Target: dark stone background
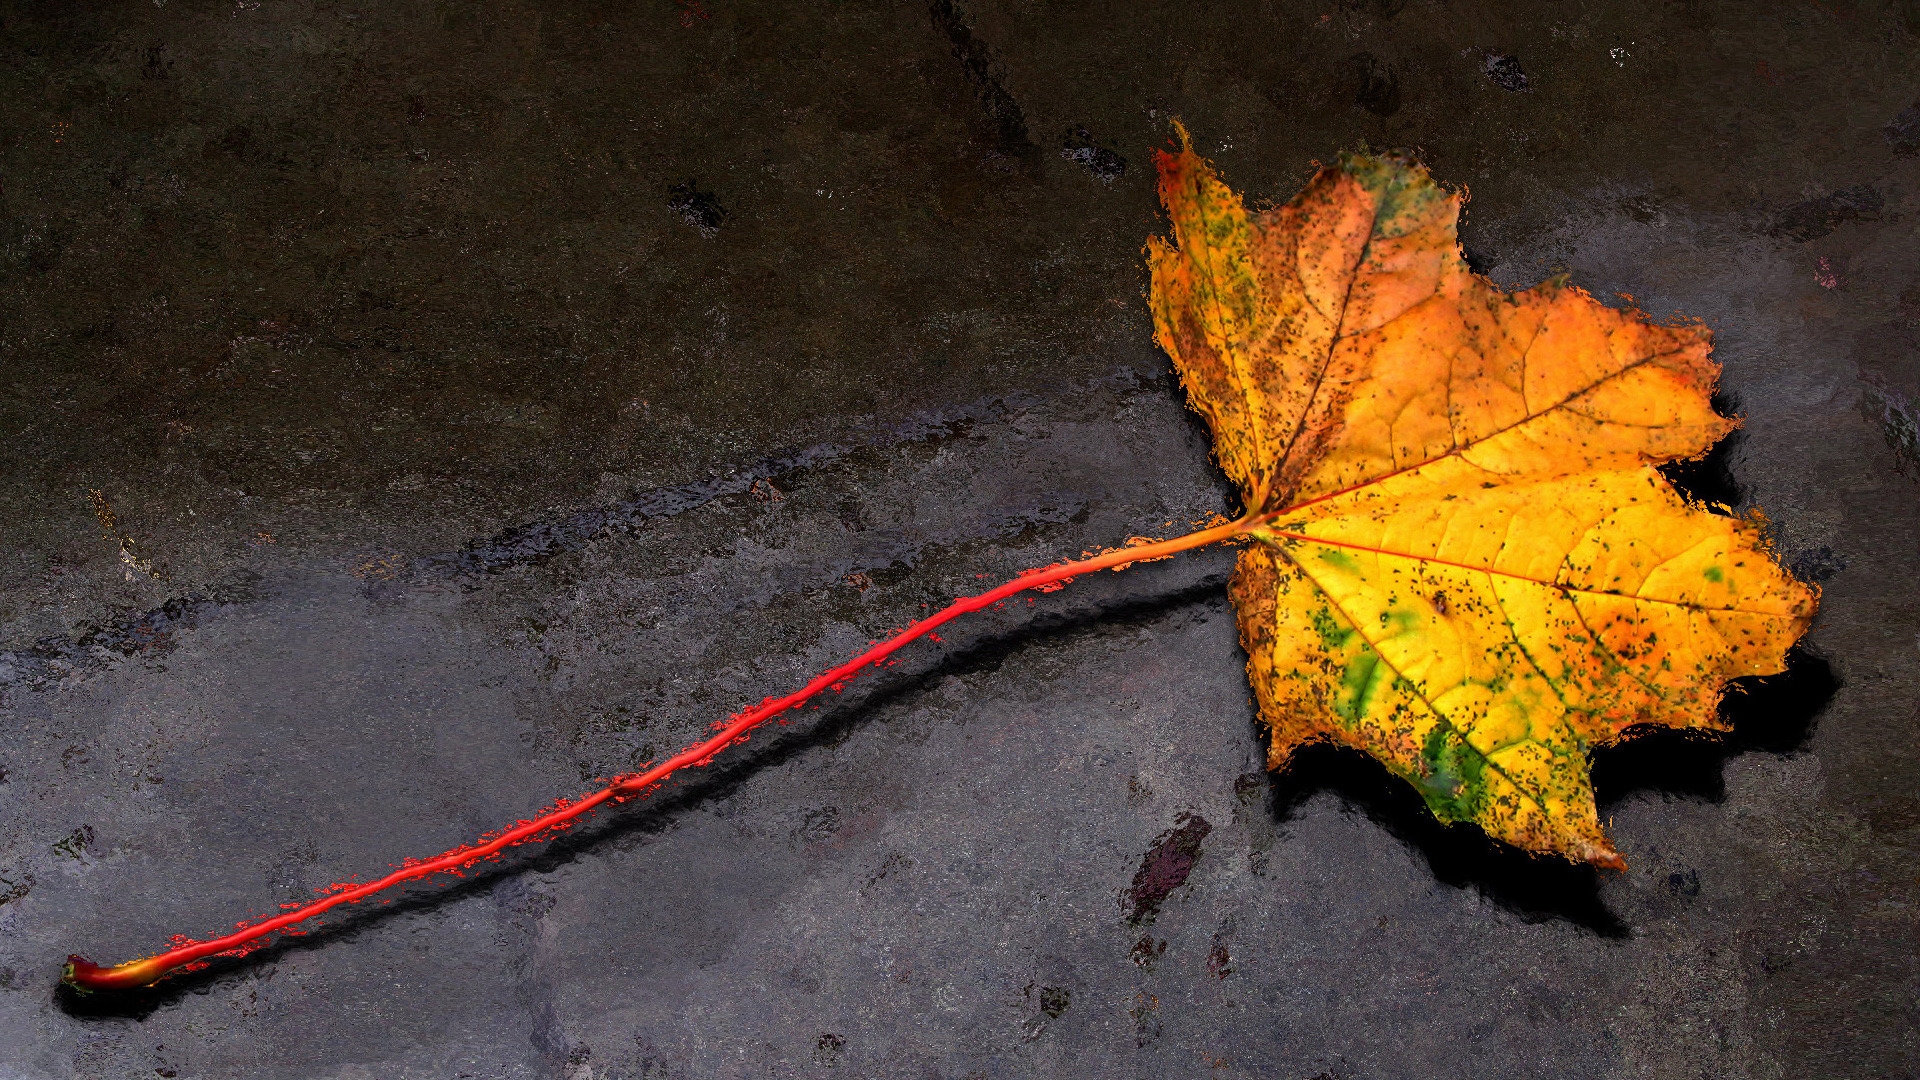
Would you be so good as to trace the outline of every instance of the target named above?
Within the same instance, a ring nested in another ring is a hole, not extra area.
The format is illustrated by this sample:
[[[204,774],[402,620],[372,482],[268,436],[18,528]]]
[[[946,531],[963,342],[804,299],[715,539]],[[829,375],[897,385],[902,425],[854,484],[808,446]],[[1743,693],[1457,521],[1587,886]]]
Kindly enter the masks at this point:
[[[1920,547],[1920,6],[1840,0],[1507,3],[1383,0],[1227,4],[610,0],[0,2],[0,866],[0,1077],[1447,1077],[1880,1077],[1917,1075]],[[987,618],[673,790],[448,887],[332,920],[328,930],[124,999],[68,999],[53,984],[69,950],[112,963],[465,839],[678,745],[943,599],[1014,571],[1231,507],[1150,332],[1140,245],[1159,228],[1147,157],[1174,115],[1253,197],[1281,200],[1342,147],[1407,145],[1473,198],[1464,241],[1477,266],[1512,285],[1554,274],[1712,325],[1742,432],[1687,479],[1697,493],[1767,510],[1787,560],[1826,589],[1822,619],[1790,672],[1737,698],[1738,735],[1721,747],[1661,739],[1598,762],[1604,809],[1632,870],[1608,876],[1528,860],[1433,822],[1375,766],[1330,752],[1264,777],[1218,552],[1104,576]]]

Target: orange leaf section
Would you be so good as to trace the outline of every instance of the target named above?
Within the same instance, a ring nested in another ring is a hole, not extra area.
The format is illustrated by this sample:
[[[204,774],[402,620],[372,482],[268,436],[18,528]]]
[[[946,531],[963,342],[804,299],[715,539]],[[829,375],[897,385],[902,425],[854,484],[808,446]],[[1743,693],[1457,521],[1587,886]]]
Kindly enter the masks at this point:
[[[1399,156],[1345,155],[1284,207],[1254,214],[1186,144],[1156,158],[1174,242],[1149,241],[1157,338],[1172,357],[1255,524],[1231,586],[1253,682],[1271,738],[1270,768],[1306,741],[1327,740],[1367,751],[1417,787],[1442,821],[1470,821],[1519,848],[1622,867],[1596,816],[1587,754],[1646,725],[1718,730],[1717,703],[1729,678],[1777,672],[1812,618],[1818,597],[1771,558],[1760,524],[1686,503],[1654,466],[1703,453],[1734,426],[1709,403],[1719,372],[1704,327],[1652,325],[1640,312],[1611,310],[1559,279],[1509,294],[1466,269],[1456,238],[1461,197],[1438,187],[1418,164]]]

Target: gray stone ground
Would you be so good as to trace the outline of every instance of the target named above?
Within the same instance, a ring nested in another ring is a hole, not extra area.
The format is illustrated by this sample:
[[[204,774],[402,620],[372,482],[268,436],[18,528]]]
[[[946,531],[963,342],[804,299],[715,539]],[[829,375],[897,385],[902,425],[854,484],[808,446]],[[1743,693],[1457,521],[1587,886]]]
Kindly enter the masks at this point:
[[[1408,0],[1252,4],[842,3],[232,0],[80,5],[0,2],[0,846],[0,1077],[1446,1077],[1884,1077],[1917,1075],[1920,730],[1920,243],[1920,10],[1911,3],[1476,3]],[[1472,186],[1467,249],[1498,281],[1525,285],[1552,273],[1712,325],[1743,432],[1690,480],[1701,494],[1766,508],[1791,564],[1826,587],[1823,617],[1791,672],[1740,697],[1726,746],[1657,740],[1597,762],[1604,804],[1631,871],[1603,876],[1528,860],[1433,822],[1377,767],[1327,752],[1266,778],[1217,552],[1133,569],[990,615],[667,793],[469,877],[138,996],[76,1000],[54,990],[68,951],[116,962],[478,834],[698,736],[714,718],[797,682],[932,604],[1019,570],[1232,507],[1149,333],[1140,245],[1158,225],[1147,156],[1177,114],[1242,190],[1280,200],[1342,147],[1416,146],[1445,183]],[[1192,873],[1137,921],[1128,894],[1155,851]]]

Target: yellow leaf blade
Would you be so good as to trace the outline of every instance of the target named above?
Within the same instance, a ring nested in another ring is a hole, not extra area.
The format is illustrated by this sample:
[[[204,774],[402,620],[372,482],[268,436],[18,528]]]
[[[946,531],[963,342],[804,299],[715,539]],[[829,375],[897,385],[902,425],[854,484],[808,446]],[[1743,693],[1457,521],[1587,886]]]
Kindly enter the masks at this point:
[[[1701,453],[1735,426],[1710,404],[1718,374],[1703,327],[1653,325],[1636,312],[1612,310],[1559,281],[1508,294],[1466,269],[1455,234],[1460,201],[1405,158],[1347,155],[1284,207],[1252,215],[1189,146],[1158,159],[1176,242],[1151,245],[1156,327],[1257,523],[1232,588],[1275,768],[1301,743],[1325,739],[1366,750],[1416,786],[1442,820],[1473,821],[1510,844],[1606,865],[1622,865],[1599,825],[1588,772],[1588,752],[1645,725],[1710,729],[1727,679],[1776,672],[1812,618],[1817,596],[1774,563],[1759,525],[1687,504],[1652,466]]]

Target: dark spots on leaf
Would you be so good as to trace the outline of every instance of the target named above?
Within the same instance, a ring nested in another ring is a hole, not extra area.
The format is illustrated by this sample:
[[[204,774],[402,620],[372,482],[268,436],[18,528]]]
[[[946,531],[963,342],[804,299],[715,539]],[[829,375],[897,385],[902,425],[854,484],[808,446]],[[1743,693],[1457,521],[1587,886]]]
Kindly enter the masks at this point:
[[[698,231],[704,237],[710,238],[715,235],[728,213],[719,203],[713,194],[699,189],[697,180],[691,178],[683,183],[674,185],[669,191],[668,209]]]
[[[1319,606],[1312,611],[1309,618],[1324,647],[1329,651],[1337,651],[1343,649],[1356,632],[1340,620],[1325,606]]]
[[[1530,91],[1529,81],[1516,57],[1495,52],[1488,52],[1483,63],[1483,72],[1495,85],[1506,91],[1518,93]]]
[[[1444,617],[1451,613],[1451,608],[1445,591],[1435,592],[1431,602],[1436,613]]]
[[[1822,198],[1808,200],[1788,206],[1775,213],[1766,230],[1770,235],[1805,242],[1826,236],[1844,222],[1878,220],[1884,206],[1884,197],[1880,191],[1868,185],[1859,185],[1840,190]]]
[[[1174,828],[1160,835],[1145,854],[1130,887],[1121,894],[1121,906],[1127,910],[1127,922],[1137,925],[1151,922],[1167,896],[1186,882],[1201,853],[1201,844],[1213,827],[1205,818],[1193,814],[1181,814]]]

